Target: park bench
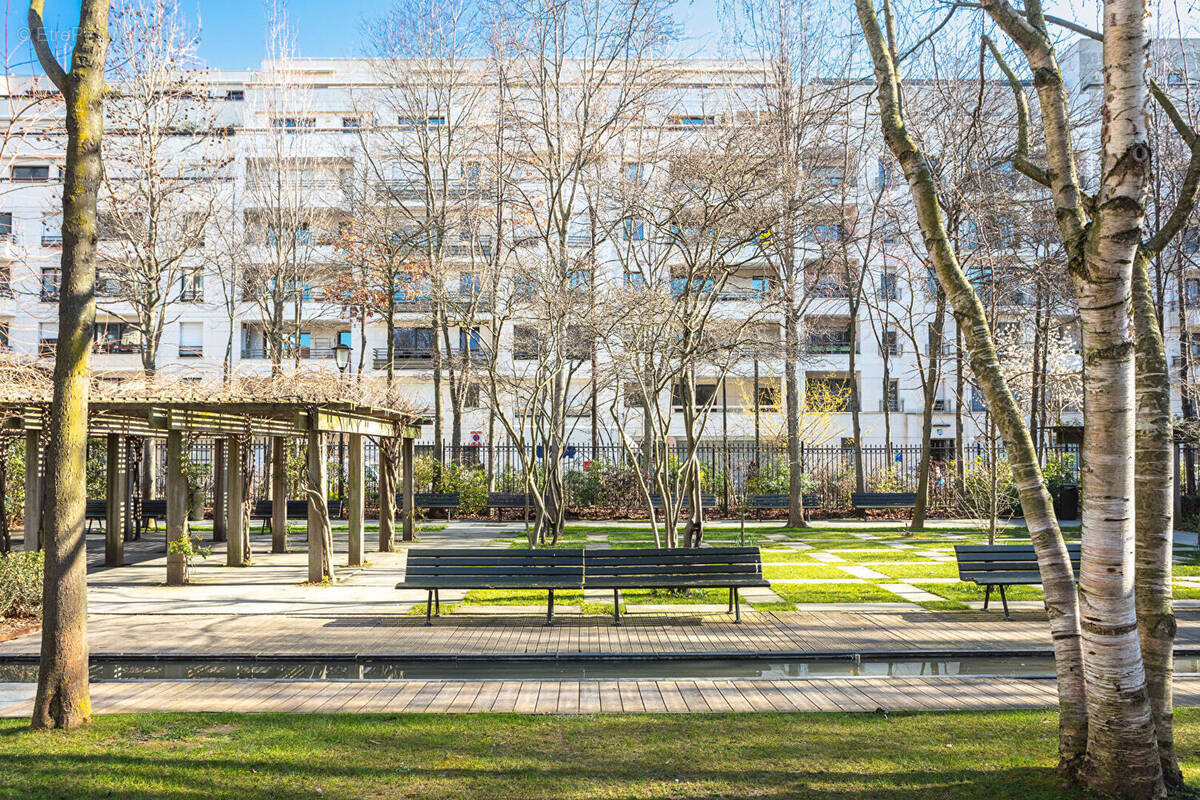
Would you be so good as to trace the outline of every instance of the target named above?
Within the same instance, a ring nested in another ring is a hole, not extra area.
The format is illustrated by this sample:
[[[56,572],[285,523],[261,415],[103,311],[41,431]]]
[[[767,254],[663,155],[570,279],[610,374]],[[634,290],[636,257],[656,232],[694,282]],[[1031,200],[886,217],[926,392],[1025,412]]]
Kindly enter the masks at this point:
[[[714,509],[717,505],[716,494],[701,493],[701,510]],[[660,493],[651,493],[650,498],[651,504],[655,510],[662,511],[664,508],[663,503],[663,499]],[[690,498],[687,494],[682,497],[681,508],[685,509],[689,507],[690,503]]]
[[[493,548],[413,548],[408,550],[405,579],[395,586],[399,589],[425,589],[428,593],[426,625],[430,624],[433,608],[440,615],[439,589],[548,589],[547,625],[553,622],[554,590],[559,589],[582,589],[584,580],[583,549],[550,549],[516,550]]]
[[[916,492],[866,492],[860,493],[856,492],[851,494],[851,505],[856,509],[861,510],[865,513],[871,509],[911,509],[915,507],[916,501]]]
[[[986,587],[983,610],[987,610],[992,588],[998,587],[1003,605],[1005,620],[1010,619],[1005,587],[1016,585],[1040,585],[1042,580],[1033,545],[955,545],[955,550],[960,580]],[[1077,580],[1080,560],[1080,544],[1068,544],[1067,549]]]
[[[250,520],[262,520],[261,532],[265,533],[271,530],[273,514],[273,500],[257,500],[251,511]],[[286,500],[286,520],[307,520],[309,500]],[[330,520],[341,518],[343,510],[343,502],[339,500],[328,500],[328,512]]]
[[[153,523],[156,531],[158,527],[158,520],[165,522],[167,515],[167,503],[165,499],[146,499],[141,501],[140,508],[140,513],[136,521],[136,536],[140,539],[141,534],[149,527],[149,523]]]
[[[525,493],[491,492],[488,495],[487,508],[496,510],[498,519],[502,518],[503,510],[523,510],[527,511],[535,507],[532,496]]]
[[[90,533],[94,522],[104,523],[107,516],[107,501],[104,499],[87,499],[85,505],[85,510],[86,532]]]
[[[632,588],[725,588],[729,590],[730,611],[734,613],[736,622],[740,623],[739,589],[747,587],[769,587],[769,582],[763,578],[760,548],[756,547],[703,547],[699,548],[637,549],[594,549],[584,551],[584,587],[594,589],[612,589],[614,600],[614,622],[620,624],[620,590]]]
[[[414,507],[430,509],[445,509],[447,521],[451,521],[451,511],[461,506],[461,496],[459,492],[418,492],[413,495]],[[397,493],[396,498],[395,512],[398,519],[402,517],[404,505],[404,493]]]
[[[790,502],[790,495],[786,493],[770,494],[752,494],[747,496],[747,507],[751,510],[756,512],[756,516],[761,520],[763,510],[785,510],[789,508]],[[813,510],[821,507],[820,499],[810,495],[805,495],[801,497],[802,507],[806,510]]]

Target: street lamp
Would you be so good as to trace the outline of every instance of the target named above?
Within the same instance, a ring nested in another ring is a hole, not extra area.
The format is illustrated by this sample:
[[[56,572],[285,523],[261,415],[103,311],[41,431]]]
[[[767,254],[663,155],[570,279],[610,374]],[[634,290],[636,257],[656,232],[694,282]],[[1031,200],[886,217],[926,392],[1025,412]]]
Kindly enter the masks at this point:
[[[350,359],[351,349],[349,345],[340,342],[332,348],[336,366],[341,373],[345,373],[350,364]]]
[[[338,494],[340,500],[345,501],[345,437],[344,433],[339,433],[338,451],[339,459],[338,482]],[[343,342],[338,342],[332,349],[336,365],[340,374],[344,374],[350,365],[351,347]]]

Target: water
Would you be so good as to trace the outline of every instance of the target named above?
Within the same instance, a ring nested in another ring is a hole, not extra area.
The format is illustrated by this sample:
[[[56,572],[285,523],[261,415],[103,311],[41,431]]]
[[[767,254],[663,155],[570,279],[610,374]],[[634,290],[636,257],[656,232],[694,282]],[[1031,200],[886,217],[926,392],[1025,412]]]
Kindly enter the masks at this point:
[[[865,677],[1000,677],[1053,678],[1053,660],[1048,656],[1009,656],[1001,655],[938,659],[822,659],[804,660],[734,659],[619,660],[481,660],[447,661],[270,659],[266,660],[115,660],[93,659],[90,676],[94,682],[137,680],[314,680],[337,681],[397,680],[522,680],[705,679],[754,680],[823,679]],[[0,660],[0,683],[34,682],[37,675],[37,663]],[[1176,657],[1177,674],[1200,674],[1200,657]]]

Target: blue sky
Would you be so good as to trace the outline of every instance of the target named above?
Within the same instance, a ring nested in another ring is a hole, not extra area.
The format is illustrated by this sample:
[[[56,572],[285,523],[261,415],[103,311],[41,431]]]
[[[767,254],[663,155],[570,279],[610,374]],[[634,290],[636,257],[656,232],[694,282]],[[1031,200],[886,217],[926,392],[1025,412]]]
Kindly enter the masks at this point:
[[[264,26],[264,8],[261,0],[180,0],[182,9],[198,15],[201,21],[201,56],[205,63],[215,68],[247,68],[256,66],[263,56]],[[310,57],[351,57],[359,54],[360,26],[363,20],[378,16],[391,5],[392,0],[290,0],[288,4],[290,18],[296,31],[299,55]],[[679,18],[695,41],[687,50],[694,51],[706,40],[714,38],[717,27],[714,0],[685,0],[680,3]],[[25,37],[28,0],[4,0],[8,50],[14,65],[32,60],[28,47],[15,47]],[[78,18],[78,0],[47,0],[45,16],[48,30],[72,30]],[[29,71],[18,67],[15,71]]]

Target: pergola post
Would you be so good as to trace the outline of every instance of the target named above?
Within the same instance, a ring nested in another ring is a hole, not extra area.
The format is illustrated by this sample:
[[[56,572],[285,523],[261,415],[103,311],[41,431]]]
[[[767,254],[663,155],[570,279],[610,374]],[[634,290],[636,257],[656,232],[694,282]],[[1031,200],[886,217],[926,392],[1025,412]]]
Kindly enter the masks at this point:
[[[167,529],[168,554],[167,559],[167,585],[183,585],[186,578],[186,561],[183,553],[170,552],[171,543],[182,542],[186,532],[187,483],[184,473],[182,459],[182,445],[183,433],[179,430],[168,430],[167,435],[166,486]]]
[[[392,552],[395,548],[395,499],[396,489],[394,481],[394,470],[390,453],[390,442],[380,436],[378,449],[379,453],[379,547],[379,552]]]
[[[403,500],[403,522],[402,537],[404,541],[415,541],[414,513],[415,506],[414,487],[414,441],[412,437],[406,436],[402,438]]]
[[[213,455],[212,459],[213,473],[213,530],[212,541],[217,542],[227,541],[226,497],[227,483],[226,447],[224,438],[214,438],[213,443]]]
[[[284,437],[276,436],[271,439],[272,444],[271,461],[271,485],[272,515],[271,524],[273,553],[284,553],[288,552],[287,527],[287,482],[286,441]]]
[[[42,502],[42,469],[41,450],[38,430],[25,430],[25,463],[26,467],[25,480],[24,537],[24,550],[33,551],[40,549],[40,537]]]
[[[245,485],[242,474],[242,442],[236,437],[229,437],[224,448],[225,452],[226,516],[227,566],[239,566],[245,565],[244,538],[245,522],[243,518],[245,510]]]
[[[109,567],[124,565],[124,535],[127,493],[126,489],[127,471],[126,472],[124,437],[116,433],[109,433],[106,438],[106,483],[105,556],[105,565]]]
[[[364,562],[364,487],[363,438],[361,434],[353,433],[349,435],[348,472],[348,532],[349,537],[348,552],[348,565],[359,566]]]
[[[308,545],[308,577],[310,582],[319,583],[327,576],[323,565],[327,563],[332,564],[332,553],[326,552],[327,543],[324,534],[325,528],[330,525],[328,514],[328,487],[325,442],[325,436],[323,432],[314,429],[309,431],[307,437],[308,487],[310,493],[308,499],[307,539]]]

